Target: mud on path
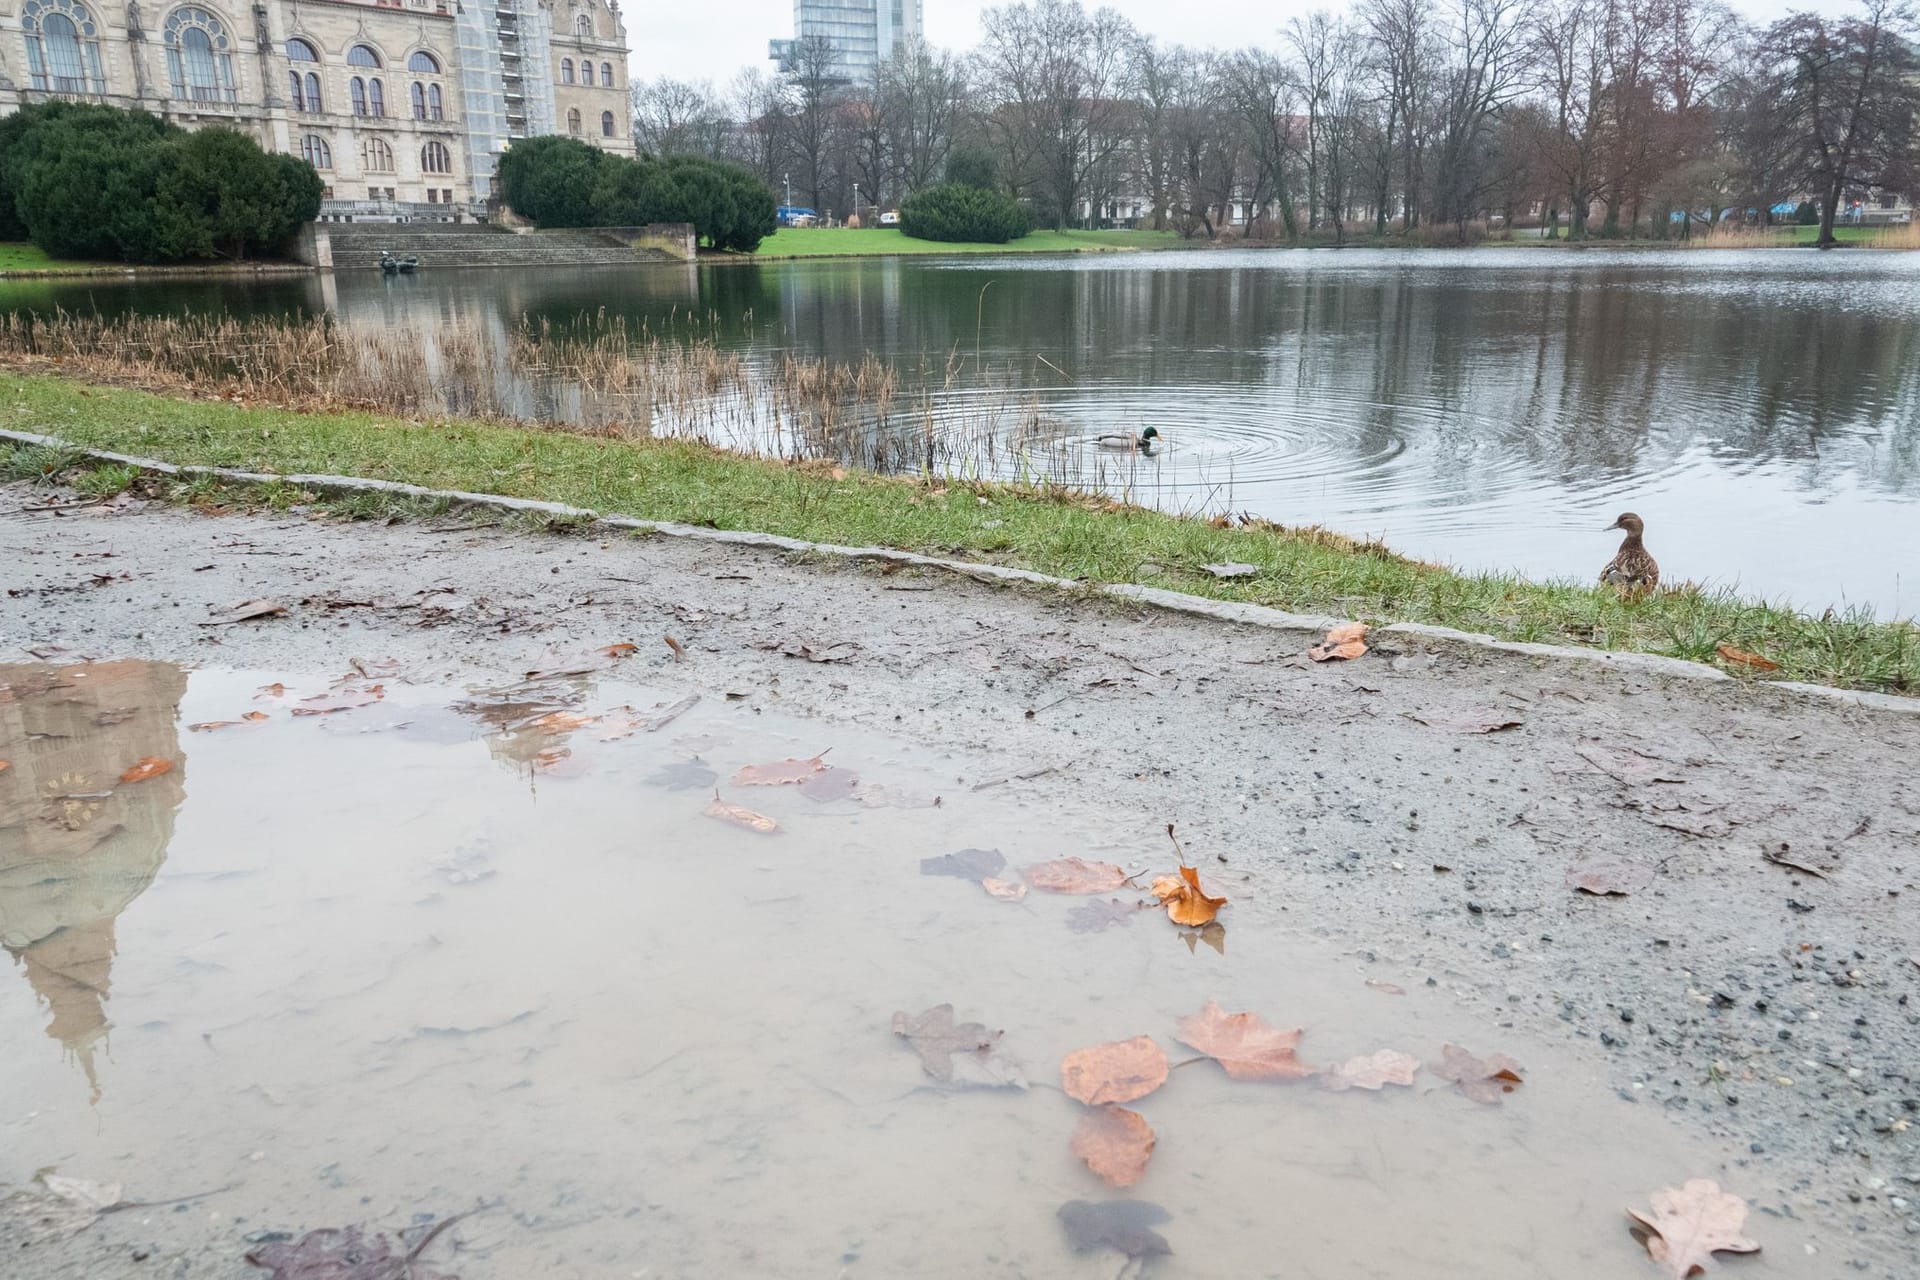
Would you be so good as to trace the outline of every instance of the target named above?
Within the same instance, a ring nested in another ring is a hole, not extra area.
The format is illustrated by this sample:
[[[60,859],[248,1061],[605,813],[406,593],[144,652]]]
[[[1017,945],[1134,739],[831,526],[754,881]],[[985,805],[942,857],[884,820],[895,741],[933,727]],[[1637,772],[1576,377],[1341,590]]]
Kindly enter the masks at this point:
[[[350,656],[395,659],[403,680],[428,684],[517,677],[554,652],[632,640],[622,676],[747,717],[885,737],[947,770],[946,788],[1026,815],[1016,862],[1083,853],[1135,866],[1167,862],[1167,822],[1231,900],[1225,966],[1267,932],[1349,984],[1337,997],[1377,1018],[1366,983],[1397,985],[1495,1050],[1489,1029],[1539,1047],[1586,1091],[1573,1129],[1533,1130],[1527,1141],[1577,1152],[1615,1127],[1656,1126],[1713,1165],[1671,1169],[1671,1181],[1710,1175],[1753,1202],[1750,1234],[1791,1247],[1764,1255],[1767,1275],[1909,1277],[1920,1238],[1920,1121],[1919,718],[1735,682],[1702,682],[1458,646],[1390,641],[1354,664],[1317,666],[1301,656],[1310,638],[957,579],[664,538],[593,540],[444,522],[344,525],[303,514],[202,516],[154,503],[33,514],[47,495],[16,486],[0,492],[0,664],[136,657],[224,671],[338,671]],[[137,1242],[168,1232],[178,1275],[216,1275],[222,1228],[192,1219],[111,1215],[86,1234],[39,1255],[35,1275],[151,1275],[125,1260]],[[1598,898],[1569,888],[1572,864],[1625,864],[1634,892]],[[286,616],[209,628],[210,611],[256,597],[286,604]],[[0,1182],[30,1176],[0,1145]],[[289,1204],[279,1226],[326,1226]],[[192,1189],[141,1188],[154,1199]],[[0,1129],[21,1117],[9,1098]]]

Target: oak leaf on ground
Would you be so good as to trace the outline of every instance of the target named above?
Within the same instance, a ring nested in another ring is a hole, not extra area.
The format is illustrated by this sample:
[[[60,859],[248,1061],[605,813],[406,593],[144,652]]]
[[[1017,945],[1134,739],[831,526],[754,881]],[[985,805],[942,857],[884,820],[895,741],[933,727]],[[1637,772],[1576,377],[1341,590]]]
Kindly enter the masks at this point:
[[[1758,671],[1779,671],[1780,664],[1762,655],[1741,649],[1727,643],[1721,643],[1716,646],[1716,654],[1724,662]]]
[[[1150,1094],[1166,1081],[1170,1066],[1164,1052],[1151,1037],[1142,1035],[1128,1040],[1098,1044],[1068,1054],[1062,1063],[1061,1071],[1064,1090],[1072,1098],[1090,1106],[1131,1101]]]
[[[1196,928],[1213,921],[1220,907],[1228,903],[1226,897],[1209,897],[1201,888],[1196,867],[1180,866],[1178,876],[1157,876],[1152,883],[1152,892],[1165,905],[1169,918],[1176,924]]]
[[[1522,1082],[1521,1067],[1506,1055],[1495,1053],[1482,1060],[1456,1045],[1443,1045],[1441,1064],[1427,1064],[1430,1071],[1441,1079],[1454,1082],[1465,1096],[1478,1102],[1497,1105]]]
[[[1029,865],[1020,869],[1021,876],[1036,890],[1066,894],[1091,894],[1111,891],[1124,885],[1130,879],[1123,869],[1112,864],[1086,860],[1073,855],[1062,859]]]
[[[1133,1111],[1114,1105],[1103,1105],[1090,1110],[1083,1115],[1072,1137],[1071,1150],[1096,1174],[1113,1187],[1129,1187],[1141,1181],[1156,1143],[1154,1131],[1144,1117]]]
[[[1715,1252],[1744,1253],[1759,1252],[1760,1244],[1740,1234],[1749,1210],[1745,1200],[1724,1191],[1712,1179],[1690,1179],[1680,1188],[1663,1188],[1651,1194],[1652,1213],[1630,1209],[1626,1212],[1644,1229],[1643,1242],[1651,1259],[1661,1265],[1671,1280],[1681,1280],[1709,1269]]]
[[[1296,1029],[1281,1032],[1251,1012],[1228,1014],[1212,999],[1199,1013],[1181,1019],[1176,1039],[1206,1056],[1215,1059],[1231,1078],[1246,1080],[1300,1079],[1314,1074],[1314,1069],[1299,1060],[1295,1051],[1303,1031]]]
[[[1315,662],[1324,662],[1332,660],[1348,660],[1360,657],[1369,651],[1364,639],[1369,629],[1365,624],[1355,622],[1334,627],[1329,630],[1321,643],[1309,648],[1308,657]]]

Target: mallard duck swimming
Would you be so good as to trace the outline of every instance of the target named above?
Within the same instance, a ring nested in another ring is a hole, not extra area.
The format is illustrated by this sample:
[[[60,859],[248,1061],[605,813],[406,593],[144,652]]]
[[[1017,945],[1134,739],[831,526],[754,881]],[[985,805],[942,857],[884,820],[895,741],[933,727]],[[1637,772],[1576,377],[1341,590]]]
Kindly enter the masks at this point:
[[[1122,434],[1106,434],[1095,437],[1095,444],[1101,448],[1139,452],[1151,452],[1159,433],[1155,427],[1147,426],[1138,437]]]
[[[1634,512],[1620,514],[1605,530],[1624,530],[1626,535],[1616,555],[1601,572],[1602,583],[1623,587],[1629,590],[1652,590],[1658,586],[1660,575],[1659,565],[1643,545],[1644,522]]]

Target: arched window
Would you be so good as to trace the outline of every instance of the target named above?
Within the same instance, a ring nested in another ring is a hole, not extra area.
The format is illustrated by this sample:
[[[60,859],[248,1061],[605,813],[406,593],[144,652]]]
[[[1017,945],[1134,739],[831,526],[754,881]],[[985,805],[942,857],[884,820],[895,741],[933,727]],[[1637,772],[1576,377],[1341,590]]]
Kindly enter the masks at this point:
[[[582,115],[578,108],[570,108],[567,114],[568,127],[570,134],[579,135],[582,131]]]
[[[390,145],[384,140],[377,137],[368,137],[362,143],[363,169],[369,173],[390,173],[394,171],[394,157]]]
[[[421,154],[423,172],[429,174],[449,174],[452,170],[451,153],[445,145],[437,141],[430,141],[423,146]]]
[[[382,81],[377,78],[373,78],[368,81],[369,115],[376,117],[385,117],[384,89]]]
[[[432,54],[425,51],[416,51],[409,57],[407,69],[412,72],[433,75],[438,75],[441,71],[441,67],[438,61]]]
[[[233,102],[235,95],[230,50],[230,37],[220,20],[207,10],[194,7],[183,7],[173,12],[166,21],[163,34],[172,93],[174,97],[199,102]]]
[[[302,144],[302,157],[317,170],[331,170],[332,162],[330,147],[326,140],[317,135],[308,134],[304,138]]]
[[[609,88],[614,87],[614,78],[610,62],[601,62],[601,81],[602,85]]]
[[[571,58],[563,58],[561,65],[561,76],[563,83],[571,84],[575,82],[575,73],[574,64]]]
[[[615,117],[612,111],[603,111],[601,119],[602,136],[610,138],[615,137]]]
[[[427,118],[425,86],[421,83],[416,81],[411,86],[410,94],[413,119],[423,119]]]
[[[303,39],[299,38],[291,38],[286,42],[285,51],[290,61],[299,62],[318,62],[319,58],[316,51],[312,45]]]
[[[88,9],[72,0],[28,0],[22,11],[22,23],[33,89],[70,94],[104,94],[105,86],[98,41],[98,29]]]
[[[346,57],[347,65],[370,68],[381,68],[382,63],[376,51],[364,44],[358,44],[349,48]]]
[[[324,110],[321,95],[319,78],[316,72],[303,72],[296,67],[288,72],[293,109],[298,112],[319,113]],[[311,46],[300,40],[289,40],[287,48],[289,58],[294,61],[318,61]]]
[[[428,118],[440,121],[443,117],[443,100],[442,89],[438,84],[428,85]]]
[[[590,15],[584,12],[577,15],[575,19],[575,36],[582,38],[592,38],[594,34],[593,23]]]
[[[583,59],[580,65],[581,81],[582,85],[591,86],[595,84],[595,73],[593,61]]]
[[[352,114],[356,116],[365,116],[367,112],[366,85],[363,78],[356,76],[350,79],[349,85]]]

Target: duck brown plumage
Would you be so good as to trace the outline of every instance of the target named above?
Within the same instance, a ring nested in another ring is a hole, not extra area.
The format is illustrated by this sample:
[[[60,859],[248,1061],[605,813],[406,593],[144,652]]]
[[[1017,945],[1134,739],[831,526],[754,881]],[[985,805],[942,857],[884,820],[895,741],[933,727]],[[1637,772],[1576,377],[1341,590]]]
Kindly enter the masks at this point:
[[[1660,575],[1659,565],[1643,545],[1644,522],[1634,512],[1620,514],[1614,523],[1606,528],[1624,530],[1626,535],[1616,555],[1601,572],[1601,582],[1636,590],[1652,590],[1658,586]]]

